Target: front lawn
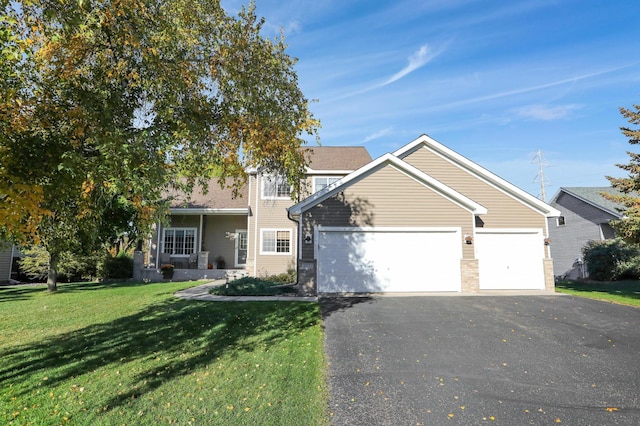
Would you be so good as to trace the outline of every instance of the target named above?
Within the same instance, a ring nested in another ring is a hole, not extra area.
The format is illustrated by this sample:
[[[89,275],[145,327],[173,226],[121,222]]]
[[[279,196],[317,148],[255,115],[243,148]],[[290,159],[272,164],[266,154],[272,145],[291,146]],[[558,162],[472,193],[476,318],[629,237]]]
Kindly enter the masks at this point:
[[[608,282],[572,281],[567,280],[556,282],[556,291],[567,294],[621,304],[635,306],[640,306],[640,281],[632,280]]]
[[[41,287],[0,288],[0,423],[20,425],[97,424],[103,425],[212,424],[250,424],[271,425],[294,424],[327,425],[325,371],[320,314],[318,304],[294,302],[199,302],[173,298],[173,292],[195,285],[191,283],[119,284],[83,284],[61,284],[57,293],[49,294]]]

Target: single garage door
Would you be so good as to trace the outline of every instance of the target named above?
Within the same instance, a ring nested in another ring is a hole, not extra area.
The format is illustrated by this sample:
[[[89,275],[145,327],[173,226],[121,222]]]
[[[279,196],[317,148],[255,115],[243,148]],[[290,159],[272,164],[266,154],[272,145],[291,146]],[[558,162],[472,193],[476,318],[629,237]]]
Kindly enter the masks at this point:
[[[318,289],[319,293],[408,292],[447,291],[461,291],[460,262],[462,254],[460,230],[455,228],[434,229],[428,228],[412,229],[404,228],[400,229],[380,228],[363,229],[357,228],[319,228],[317,235],[317,251]]]
[[[542,231],[537,229],[525,230],[478,230],[476,232],[476,255],[479,261],[479,281],[480,289],[545,289],[543,260],[544,258],[544,241]]]

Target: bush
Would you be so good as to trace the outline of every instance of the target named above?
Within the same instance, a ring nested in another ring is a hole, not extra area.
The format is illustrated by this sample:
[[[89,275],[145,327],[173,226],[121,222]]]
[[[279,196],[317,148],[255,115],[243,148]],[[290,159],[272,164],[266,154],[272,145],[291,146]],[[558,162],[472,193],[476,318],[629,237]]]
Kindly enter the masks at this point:
[[[114,257],[108,256],[103,259],[99,267],[99,277],[103,279],[128,279],[133,277],[133,258],[129,255],[123,252]]]
[[[613,239],[602,241],[591,241],[584,246],[582,250],[588,273],[591,279],[601,281],[612,281],[622,279],[637,279],[640,275],[640,252],[637,247],[630,245],[619,239]]]
[[[264,277],[264,280],[282,284],[292,284],[297,282],[297,273],[295,269],[288,269],[286,273],[276,274],[278,275],[272,275]]]
[[[67,252],[63,252],[58,263],[58,281],[63,282],[75,282],[85,280],[90,280],[96,276],[97,268],[97,257],[94,255],[80,255]],[[19,260],[20,271],[26,275],[29,279],[37,281],[44,281],[47,279],[49,266],[49,254],[45,248],[41,246],[36,246],[31,248],[20,250],[24,253],[24,257]]]

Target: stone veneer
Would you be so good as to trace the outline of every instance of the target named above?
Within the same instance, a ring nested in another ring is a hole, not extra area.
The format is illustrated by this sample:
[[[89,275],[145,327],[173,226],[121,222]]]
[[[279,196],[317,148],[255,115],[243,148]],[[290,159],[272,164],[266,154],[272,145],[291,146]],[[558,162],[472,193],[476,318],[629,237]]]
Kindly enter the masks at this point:
[[[479,292],[479,264],[477,259],[462,259],[460,264],[461,270],[461,293],[475,293]]]

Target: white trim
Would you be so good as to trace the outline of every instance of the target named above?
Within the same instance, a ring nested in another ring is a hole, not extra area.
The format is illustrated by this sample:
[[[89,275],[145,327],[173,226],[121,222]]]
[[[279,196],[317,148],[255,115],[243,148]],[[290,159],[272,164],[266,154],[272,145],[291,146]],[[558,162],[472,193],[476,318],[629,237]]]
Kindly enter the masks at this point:
[[[236,235],[234,247],[234,263],[235,267],[242,267],[246,265],[246,260],[245,258],[245,263],[242,264],[238,263],[239,239],[239,234],[243,231],[246,235],[246,242],[247,246],[246,250],[248,256],[249,248],[249,243],[248,245],[249,237],[248,230],[246,229],[236,229],[235,232]]]
[[[165,239],[167,231],[194,231],[194,234],[198,232],[198,227],[166,227],[168,228],[163,228],[162,233],[161,246],[162,244],[161,253],[167,253],[165,250]],[[193,252],[184,254],[177,254],[171,253],[170,255],[173,257],[189,257],[193,253],[197,253],[199,250],[195,247],[196,241],[196,235],[194,235],[193,245],[194,243]],[[174,237],[175,239],[175,234]]]
[[[347,226],[325,226],[319,225],[315,227],[318,232],[346,232],[350,231],[365,232],[396,232],[400,233],[405,232],[418,232],[422,233],[427,232],[445,232],[450,233],[461,232],[461,227],[409,227],[391,226],[369,227]]]
[[[259,233],[260,235],[260,255],[288,256],[294,255],[293,246],[293,238],[294,234],[293,229],[289,228],[261,228]],[[264,232],[275,232],[275,242],[276,246],[275,249],[277,249],[277,232],[284,232],[289,232],[289,252],[265,251],[263,250]]]
[[[427,148],[465,169],[471,172],[477,177],[482,178],[507,194],[538,210],[547,217],[552,217],[559,216],[560,212],[546,203],[534,197],[530,194],[459,154],[436,141],[428,136],[423,134],[416,139],[393,153],[394,156],[401,157],[406,155],[413,151],[421,145]]]
[[[253,259],[253,276],[257,276],[257,265],[258,261],[257,257],[258,255],[259,233],[258,229],[259,217],[258,215],[260,202],[259,203],[260,193],[258,174],[254,178],[255,180],[256,191],[255,198],[255,211],[253,217],[254,218],[253,225],[254,239],[253,250],[254,254]]]
[[[508,234],[538,234],[543,235],[543,228],[477,228],[476,233],[483,234],[495,233]]]
[[[457,203],[473,213],[477,215],[486,214],[488,209],[423,172],[391,154],[386,154],[364,166],[351,174],[315,193],[303,201],[292,206],[288,210],[293,215],[299,215],[304,211],[313,206],[329,198],[354,183],[355,183],[378,170],[384,166],[391,165],[447,198]]]
[[[210,215],[248,215],[249,211],[248,207],[244,208],[170,208],[170,214],[191,215],[203,215],[201,214]]]
[[[336,182],[341,179],[341,176],[337,175],[333,176],[325,175],[313,175],[312,177],[311,175],[312,183],[312,193],[314,193],[318,191],[316,183],[316,179],[328,179],[335,178],[334,182],[328,183],[325,187],[331,184]]]
[[[262,200],[287,200],[291,201],[292,189],[289,184],[289,195],[285,196],[277,196],[277,190],[279,183],[278,183],[281,179],[285,179],[285,183],[281,185],[287,184],[286,180],[283,176],[272,174],[265,174],[261,175],[260,184],[260,195]],[[275,182],[276,188],[275,187],[276,195],[274,196],[268,196],[270,195],[265,196],[265,182],[269,180],[269,178],[273,178],[277,181]]]
[[[313,176],[318,175],[346,175],[351,173],[355,170],[328,170],[322,169],[314,170],[316,169],[307,168],[306,170],[306,174]]]
[[[196,253],[200,252],[202,249],[203,229],[203,219],[204,215],[201,214],[200,217],[199,229],[198,236],[198,244],[196,248]]]

